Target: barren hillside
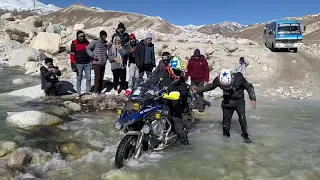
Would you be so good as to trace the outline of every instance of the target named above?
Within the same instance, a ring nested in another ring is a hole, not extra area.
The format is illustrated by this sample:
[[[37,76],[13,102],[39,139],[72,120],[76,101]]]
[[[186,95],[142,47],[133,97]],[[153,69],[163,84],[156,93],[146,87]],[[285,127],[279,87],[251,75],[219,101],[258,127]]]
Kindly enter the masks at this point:
[[[147,28],[155,30],[159,32],[166,33],[179,33],[183,31],[180,28],[176,27],[164,20],[159,17],[155,17],[147,16],[139,14],[123,12],[109,11],[103,11],[87,7],[80,4],[76,4],[66,8],[55,12],[45,16],[43,18],[53,23],[58,23],[67,26],[72,26],[78,23],[82,23],[88,28],[92,28],[101,26],[105,26],[112,27],[116,28],[119,22],[123,22],[127,28],[131,30]]]
[[[304,34],[304,43],[311,44],[319,43],[320,41],[320,14],[316,15],[310,15],[302,17],[288,17],[285,19],[293,19],[302,20],[303,25],[306,26],[306,31]],[[237,32],[226,34],[227,37],[243,38],[253,40],[258,42],[262,42],[262,35],[264,28],[265,23],[260,23],[262,24],[256,24],[244,29]]]

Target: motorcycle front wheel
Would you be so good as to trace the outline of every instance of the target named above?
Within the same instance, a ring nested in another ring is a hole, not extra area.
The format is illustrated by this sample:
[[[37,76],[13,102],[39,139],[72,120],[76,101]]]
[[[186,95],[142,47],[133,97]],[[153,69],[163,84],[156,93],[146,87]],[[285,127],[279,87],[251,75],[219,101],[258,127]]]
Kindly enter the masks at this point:
[[[121,168],[124,166],[124,162],[129,159],[133,156],[135,151],[135,147],[138,136],[132,135],[126,135],[121,141],[119,145],[118,146],[116,153],[115,160],[115,164],[117,168]]]

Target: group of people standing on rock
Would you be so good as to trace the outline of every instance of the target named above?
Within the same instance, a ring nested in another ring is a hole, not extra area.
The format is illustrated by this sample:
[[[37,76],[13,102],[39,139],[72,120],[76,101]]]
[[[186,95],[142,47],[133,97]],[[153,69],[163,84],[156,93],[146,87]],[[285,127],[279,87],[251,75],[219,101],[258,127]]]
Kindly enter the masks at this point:
[[[112,36],[112,43],[108,45],[107,38],[107,33],[103,30],[99,33],[99,38],[89,42],[84,32],[80,30],[77,33],[77,38],[72,41],[70,53],[71,70],[77,73],[77,91],[79,98],[81,95],[81,84],[84,71],[86,79],[86,93],[90,93],[91,89],[91,70],[94,70],[94,78],[93,97],[103,96],[103,81],[107,61],[111,62],[111,69],[113,76],[113,90],[119,93],[124,90],[126,94],[129,94],[138,78],[142,78],[146,74],[147,78],[152,81],[159,77],[167,77],[171,81],[177,78],[183,77],[185,83],[190,77],[193,88],[193,92],[199,94],[198,111],[203,112],[205,107],[203,93],[219,87],[223,90],[223,100],[221,105],[223,112],[223,135],[230,138],[230,128],[232,116],[235,110],[238,114],[242,132],[242,136],[247,143],[251,142],[248,136],[247,129],[247,124],[245,114],[244,90],[247,90],[253,107],[256,108],[256,98],[253,86],[245,79],[246,73],[246,68],[249,63],[243,56],[235,63],[234,72],[227,69],[223,69],[213,82],[209,84],[209,66],[205,56],[201,55],[200,50],[196,48],[188,63],[187,67],[184,71],[180,59],[171,55],[169,52],[163,52],[161,57],[162,59],[156,67],[154,44],[152,42],[152,33],[147,33],[144,39],[139,42],[136,38],[134,34],[128,34],[123,23],[119,23],[116,33]],[[53,66],[53,60],[48,57],[45,61],[45,66],[41,67],[42,81],[42,89],[49,95],[56,95],[61,85],[57,78],[62,74],[57,67]],[[182,109],[174,107],[173,116],[181,119]],[[129,75],[128,86],[126,85],[127,67],[129,67]],[[188,140],[180,136],[180,139],[183,144],[188,144]],[[177,128],[181,127],[181,123],[174,123]],[[182,98],[185,86],[181,86]],[[162,80],[163,87],[167,86],[164,80]],[[176,129],[177,133],[180,129]]]
[[[94,81],[93,94],[95,97],[103,95],[105,94],[100,92],[103,90],[103,79],[106,69],[106,64],[108,60],[111,64],[111,69],[113,76],[113,91],[117,91],[119,93],[124,90],[130,91],[136,79],[144,76],[145,72],[149,78],[154,67],[156,66],[154,46],[152,42],[152,34],[149,32],[144,40],[138,41],[133,33],[129,35],[126,31],[126,29],[123,23],[119,23],[115,34],[112,35],[111,43],[107,43],[107,33],[103,30],[99,33],[99,38],[94,40],[90,43],[86,40],[84,31],[79,30],[77,33],[77,39],[72,42],[70,56],[72,70],[77,73],[77,91],[80,97],[81,95],[81,84],[83,73],[83,71],[86,75],[87,84],[86,88],[86,92],[89,93],[91,88],[91,64],[94,71]],[[127,74],[127,66],[129,69],[129,81],[127,86],[126,80]]]

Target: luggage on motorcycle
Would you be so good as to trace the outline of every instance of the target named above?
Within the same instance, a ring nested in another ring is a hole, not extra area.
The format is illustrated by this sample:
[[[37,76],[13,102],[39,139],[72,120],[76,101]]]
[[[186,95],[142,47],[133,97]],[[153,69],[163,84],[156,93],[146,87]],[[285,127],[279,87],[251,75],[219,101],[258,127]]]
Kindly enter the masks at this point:
[[[180,99],[180,93],[177,91],[172,91],[174,92],[170,92],[168,95],[168,93],[164,93],[162,97],[162,98],[170,100],[175,101]]]

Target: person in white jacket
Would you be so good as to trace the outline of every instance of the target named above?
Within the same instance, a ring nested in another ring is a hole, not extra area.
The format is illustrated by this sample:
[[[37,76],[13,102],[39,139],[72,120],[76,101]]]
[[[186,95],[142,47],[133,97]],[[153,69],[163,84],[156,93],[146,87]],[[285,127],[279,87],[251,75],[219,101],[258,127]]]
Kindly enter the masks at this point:
[[[239,60],[235,62],[234,72],[241,72],[244,78],[245,77],[246,79],[246,68],[249,64],[248,60],[244,59],[244,57],[240,57],[240,59]]]

